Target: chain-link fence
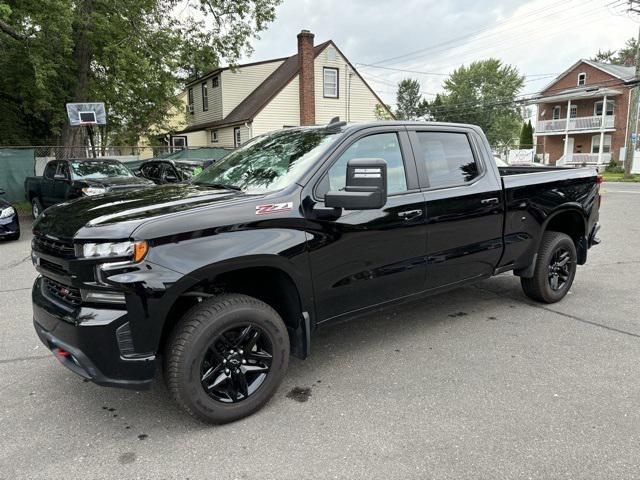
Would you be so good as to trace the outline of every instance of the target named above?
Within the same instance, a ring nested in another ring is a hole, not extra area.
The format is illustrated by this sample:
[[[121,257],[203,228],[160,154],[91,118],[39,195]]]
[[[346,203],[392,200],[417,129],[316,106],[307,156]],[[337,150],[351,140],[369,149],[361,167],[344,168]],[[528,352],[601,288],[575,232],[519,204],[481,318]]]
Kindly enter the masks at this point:
[[[151,158],[164,156],[184,149],[182,148],[166,146],[105,146],[95,148],[95,156],[101,158],[128,157],[135,157],[140,160]],[[93,157],[94,153],[90,147],[79,146],[75,147],[59,146],[9,146],[0,148],[23,149],[33,149],[37,158],[59,159],[88,158]],[[189,150],[195,150],[195,148],[183,148]]]

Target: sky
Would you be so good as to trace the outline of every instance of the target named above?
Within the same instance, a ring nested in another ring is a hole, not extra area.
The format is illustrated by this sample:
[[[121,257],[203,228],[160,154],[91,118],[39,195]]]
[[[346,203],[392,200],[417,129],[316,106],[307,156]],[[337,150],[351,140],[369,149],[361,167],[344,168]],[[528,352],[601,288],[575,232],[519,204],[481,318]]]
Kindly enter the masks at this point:
[[[424,97],[431,100],[435,94],[442,91],[442,82],[455,68],[473,61],[493,57],[515,66],[526,76],[522,94],[534,93],[542,89],[557,75],[581,58],[589,58],[600,50],[619,49],[629,37],[637,35],[639,15],[634,18],[625,11],[627,2],[622,0],[483,0],[285,0],[277,9],[277,18],[253,43],[254,53],[243,61],[256,61],[296,54],[296,36],[302,28],[313,31],[316,44],[331,38],[383,100],[393,106],[397,81],[409,77],[420,80]]]

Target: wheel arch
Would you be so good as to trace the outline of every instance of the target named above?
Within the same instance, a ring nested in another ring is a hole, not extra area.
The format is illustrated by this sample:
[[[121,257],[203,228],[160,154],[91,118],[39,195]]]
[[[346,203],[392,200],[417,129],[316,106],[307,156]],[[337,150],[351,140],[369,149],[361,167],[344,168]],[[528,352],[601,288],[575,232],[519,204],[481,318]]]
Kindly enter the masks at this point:
[[[190,281],[175,285],[172,294],[173,302],[165,318],[160,338],[159,351],[163,350],[175,326],[184,315],[186,311],[198,303],[200,299],[224,293],[239,293],[251,296],[263,301],[276,310],[283,320],[288,330],[292,355],[303,359],[309,356],[311,323],[308,303],[299,278],[289,269],[282,266],[276,259],[255,258],[242,261],[228,261],[208,267],[197,273],[189,275]]]

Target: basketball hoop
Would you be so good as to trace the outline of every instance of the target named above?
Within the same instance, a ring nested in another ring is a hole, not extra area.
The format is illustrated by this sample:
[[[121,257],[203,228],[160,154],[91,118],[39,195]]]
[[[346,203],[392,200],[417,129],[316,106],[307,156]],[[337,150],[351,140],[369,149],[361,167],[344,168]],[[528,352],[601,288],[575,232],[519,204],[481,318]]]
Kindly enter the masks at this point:
[[[106,112],[104,103],[100,102],[94,102],[92,103],[70,103],[66,104],[69,121],[71,126],[81,126],[106,125]]]
[[[100,102],[93,102],[91,103],[67,103],[66,107],[70,125],[75,127],[78,126],[85,127],[90,141],[92,156],[96,159],[96,152],[94,138],[94,132],[93,127],[96,125],[106,125],[106,112],[104,103]]]

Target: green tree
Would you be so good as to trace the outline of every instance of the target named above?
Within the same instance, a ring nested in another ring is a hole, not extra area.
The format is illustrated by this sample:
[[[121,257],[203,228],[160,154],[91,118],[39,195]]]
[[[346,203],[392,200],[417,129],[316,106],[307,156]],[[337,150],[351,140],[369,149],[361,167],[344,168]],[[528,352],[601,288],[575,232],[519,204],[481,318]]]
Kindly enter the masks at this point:
[[[437,95],[435,99],[427,104],[427,114],[429,118],[438,121],[468,123],[480,126],[484,131],[489,141],[494,147],[507,146],[517,139],[522,120],[522,116],[516,98],[523,85],[524,78],[515,67],[503,64],[496,58],[471,63],[468,67],[463,65],[454,71],[444,82],[444,93]]]
[[[617,50],[599,50],[598,53],[590,60],[601,62],[627,66],[635,66],[635,57],[638,46],[637,40],[633,37],[626,41],[625,46],[616,51]]]
[[[533,147],[533,127],[530,119],[528,122],[522,124],[521,133],[520,131],[519,148],[522,149],[529,149]]]
[[[374,115],[377,120],[391,120],[395,117],[392,115],[391,110],[388,105],[384,105],[379,103],[374,107]]]
[[[178,105],[176,95],[184,81],[216,67],[223,61],[233,64],[243,55],[251,52],[251,40],[275,18],[275,7],[281,0],[194,0],[186,4],[178,0],[0,0],[0,108],[11,119],[0,123],[12,123],[12,128],[3,132],[2,143],[41,143],[59,140],[64,145],[83,145],[82,129],[67,127],[65,103],[76,101],[105,101],[108,113],[107,137],[130,138],[133,142],[153,125],[162,126],[171,105]]]
[[[420,83],[414,79],[409,78],[399,81],[396,96],[396,110],[394,114],[397,119],[402,120],[416,120],[424,116],[426,112],[426,103],[422,98]]]

